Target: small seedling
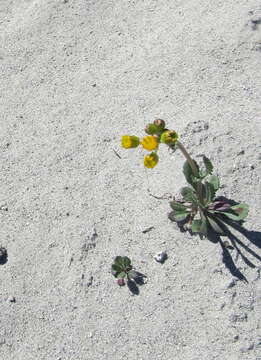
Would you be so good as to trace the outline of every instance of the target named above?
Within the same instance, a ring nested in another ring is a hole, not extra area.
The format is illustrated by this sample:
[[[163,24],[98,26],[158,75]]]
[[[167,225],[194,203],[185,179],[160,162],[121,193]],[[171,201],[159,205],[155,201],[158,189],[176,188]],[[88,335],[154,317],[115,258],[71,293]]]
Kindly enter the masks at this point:
[[[179,137],[176,131],[167,129],[163,120],[157,119],[152,123],[147,125],[145,129],[147,135],[141,139],[139,137],[126,135],[122,136],[122,146],[127,149],[138,147],[140,145],[146,150],[152,152],[144,157],[144,166],[151,169],[155,167],[159,161],[158,150],[160,144],[164,144],[173,150],[180,149],[186,160],[183,167],[183,172],[189,185],[181,189],[182,200],[175,200],[170,203],[172,211],[169,215],[170,219],[183,224],[183,228],[187,230],[205,235],[211,230],[219,234],[224,234],[226,229],[226,225],[232,222],[242,222],[248,214],[248,205],[243,203],[232,205],[227,201],[223,201],[216,197],[216,193],[220,187],[219,178],[213,174],[213,166],[210,160],[203,155],[204,169],[200,169],[198,164],[189,154],[181,142],[178,141]]]
[[[125,285],[125,280],[134,280],[137,278],[138,274],[133,268],[131,261],[127,256],[121,257],[123,256],[117,256],[114,261],[112,265],[112,273],[117,279],[117,284],[121,286]]]

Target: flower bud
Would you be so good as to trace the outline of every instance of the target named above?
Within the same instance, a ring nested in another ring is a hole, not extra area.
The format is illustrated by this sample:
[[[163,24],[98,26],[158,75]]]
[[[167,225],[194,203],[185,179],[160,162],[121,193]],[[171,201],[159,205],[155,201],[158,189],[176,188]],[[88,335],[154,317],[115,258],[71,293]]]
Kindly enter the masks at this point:
[[[132,148],[137,148],[135,147],[139,146],[140,142],[139,138],[137,136],[133,136],[125,135],[123,136],[122,137],[121,144],[123,148],[127,149]]]
[[[145,129],[145,132],[150,135],[153,135],[158,133],[158,127],[154,124],[148,124]]]
[[[154,136],[150,135],[146,136],[142,139],[141,144],[143,147],[145,149],[149,151],[157,149],[158,147],[159,141],[158,143],[158,138]]]
[[[168,131],[164,131],[161,136],[160,141],[168,145],[175,145],[178,139],[178,134],[173,130],[166,130]]]
[[[158,119],[154,120],[154,123],[159,130],[162,131],[165,129],[165,121],[161,119]]]
[[[154,168],[157,164],[159,160],[159,159],[158,155],[154,152],[153,152],[150,154],[145,156],[144,159],[144,166],[148,168]]]

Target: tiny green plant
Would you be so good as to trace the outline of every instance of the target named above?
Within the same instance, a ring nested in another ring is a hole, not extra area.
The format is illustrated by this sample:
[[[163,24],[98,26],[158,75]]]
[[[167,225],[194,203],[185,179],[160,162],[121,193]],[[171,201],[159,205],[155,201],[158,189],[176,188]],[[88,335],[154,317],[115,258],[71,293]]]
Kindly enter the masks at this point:
[[[134,270],[130,260],[131,259],[126,256],[117,256],[114,260],[114,262],[111,267],[112,273],[117,279],[117,282],[119,286],[121,286],[125,285],[125,281],[131,281],[136,279],[139,275],[139,273]]]
[[[198,164],[189,154],[183,144],[179,141],[179,137],[176,131],[167,129],[164,120],[158,119],[152,123],[147,125],[145,129],[147,135],[141,139],[139,137],[127,135],[122,136],[122,146],[126,149],[135,148],[140,145],[146,150],[152,152],[144,157],[144,166],[151,169],[155,167],[159,161],[158,150],[160,144],[165,144],[173,150],[179,149],[186,159],[183,168],[183,172],[188,185],[181,189],[182,200],[173,200],[170,204],[172,210],[169,216],[170,219],[182,224],[184,229],[207,236],[211,230],[219,234],[225,234],[226,226],[233,222],[242,222],[248,214],[248,205],[244,203],[233,205],[229,201],[218,198],[216,194],[220,187],[219,177],[213,174],[213,163],[205,156],[203,156],[204,167],[200,168]]]

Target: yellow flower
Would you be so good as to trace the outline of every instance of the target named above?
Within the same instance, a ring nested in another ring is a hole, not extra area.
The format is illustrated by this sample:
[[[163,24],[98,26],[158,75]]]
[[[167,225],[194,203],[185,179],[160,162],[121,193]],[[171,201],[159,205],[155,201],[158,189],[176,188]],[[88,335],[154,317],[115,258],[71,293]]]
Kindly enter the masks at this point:
[[[150,154],[145,156],[144,159],[144,166],[148,168],[154,168],[157,164],[159,160],[159,159],[158,155],[154,152],[150,153]]]
[[[121,144],[123,148],[127,149],[132,148],[137,148],[135,147],[139,146],[140,142],[139,138],[136,136],[135,136],[126,135],[122,136]]]
[[[149,151],[154,150],[158,148],[158,142],[157,138],[151,135],[147,135],[149,136],[145,136],[142,140],[141,143],[144,149],[149,150]]]
[[[178,139],[178,134],[173,130],[166,130],[168,131],[164,131],[161,136],[160,141],[168,145],[175,145]]]

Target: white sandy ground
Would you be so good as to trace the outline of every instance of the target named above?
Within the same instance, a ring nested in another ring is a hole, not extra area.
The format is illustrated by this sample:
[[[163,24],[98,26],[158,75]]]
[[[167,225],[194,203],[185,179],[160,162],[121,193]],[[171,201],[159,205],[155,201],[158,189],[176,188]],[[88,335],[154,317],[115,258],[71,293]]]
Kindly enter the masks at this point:
[[[143,151],[127,151],[120,148],[120,136],[127,133],[142,135],[145,124],[159,117],[166,120],[170,128],[177,130],[193,156],[205,153],[211,158],[223,184],[220,194],[250,204],[250,214],[245,224],[250,240],[238,232],[232,232],[260,257],[261,235],[260,217],[261,104],[261,6],[257,0],[21,0],[0,0],[0,149],[1,153],[0,216],[0,244],[8,250],[8,262],[0,267],[0,360],[87,360],[91,359],[128,360],[261,360],[261,309],[260,260],[239,246],[245,256],[258,267],[252,268],[244,262],[235,249],[230,251],[236,265],[249,282],[236,281],[222,261],[222,253],[219,245],[179,231],[176,225],[168,220],[169,202],[148,196],[147,187],[157,197],[167,193],[175,195],[185,183],[182,173],[183,158],[179,152],[171,155],[164,147],[160,151],[160,162],[153,171],[145,170],[142,163]],[[127,287],[118,287],[109,270],[115,255],[129,255],[137,269],[147,275],[148,283],[140,287],[140,295],[132,295]],[[162,266],[153,260],[153,255],[160,250],[167,250],[169,258]],[[152,230],[143,235],[142,230],[152,226]]]

